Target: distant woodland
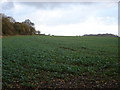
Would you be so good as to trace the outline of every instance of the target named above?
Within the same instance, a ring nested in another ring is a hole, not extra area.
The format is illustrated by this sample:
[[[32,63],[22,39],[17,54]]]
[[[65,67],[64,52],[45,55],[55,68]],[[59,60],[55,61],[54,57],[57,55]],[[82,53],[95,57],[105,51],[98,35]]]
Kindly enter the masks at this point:
[[[111,34],[105,33],[107,34],[86,34],[83,36],[102,36],[107,37],[105,36],[110,37],[119,37],[117,35]]]
[[[32,35],[36,33],[35,26],[34,28],[34,23],[33,23],[28,19],[24,20],[26,21],[20,22],[16,22],[14,18],[7,16],[3,14],[0,14],[1,17],[2,15],[2,35]]]

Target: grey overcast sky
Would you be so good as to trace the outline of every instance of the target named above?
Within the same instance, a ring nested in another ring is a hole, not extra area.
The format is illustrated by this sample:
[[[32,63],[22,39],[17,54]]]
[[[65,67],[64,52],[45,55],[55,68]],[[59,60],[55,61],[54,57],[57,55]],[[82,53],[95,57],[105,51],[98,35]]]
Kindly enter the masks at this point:
[[[29,19],[36,24],[35,25],[36,30],[40,30],[41,32],[42,33],[54,35],[73,36],[79,35],[90,34],[106,33],[110,33],[118,35],[118,3],[116,2],[70,2],[47,2],[0,2],[0,5],[2,8],[1,12],[9,16],[11,16],[17,21],[21,22],[25,20],[25,19]]]

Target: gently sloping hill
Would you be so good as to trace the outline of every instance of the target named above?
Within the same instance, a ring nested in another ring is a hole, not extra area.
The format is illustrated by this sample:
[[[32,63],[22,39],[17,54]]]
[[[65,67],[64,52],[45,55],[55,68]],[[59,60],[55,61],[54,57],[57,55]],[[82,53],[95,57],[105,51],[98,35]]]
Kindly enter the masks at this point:
[[[3,41],[2,59],[3,73],[3,87],[12,88],[16,87],[25,88],[29,87],[38,88],[52,88],[59,87],[74,88],[74,87],[78,88],[78,87],[82,88],[87,87],[85,88],[94,87],[104,87],[102,88],[109,87],[117,87],[118,79],[119,79],[117,75],[118,74],[117,69],[118,65],[119,65],[117,61],[118,55],[116,51],[118,47],[117,46],[115,42],[117,41],[117,39],[113,40],[111,37],[108,41],[108,38],[92,37],[94,38],[82,37],[64,37],[32,36],[17,36],[13,37],[6,37],[2,39]],[[115,46],[117,47],[109,47],[111,46]],[[106,52],[101,52],[101,51],[105,51]]]

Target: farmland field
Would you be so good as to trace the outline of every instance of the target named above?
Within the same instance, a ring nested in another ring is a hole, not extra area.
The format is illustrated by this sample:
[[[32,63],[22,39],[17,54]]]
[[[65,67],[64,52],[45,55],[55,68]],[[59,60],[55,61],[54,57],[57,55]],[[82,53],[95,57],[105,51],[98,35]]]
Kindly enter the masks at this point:
[[[118,38],[116,37],[97,37],[93,36],[93,37],[86,36],[82,37],[78,36],[67,36],[69,37],[61,36],[41,36],[36,35],[32,36],[17,36],[3,37],[2,42],[2,53],[3,83],[3,88],[14,88],[12,87],[21,88],[29,87],[36,88],[82,88],[86,87],[93,88],[95,87],[100,88],[117,88],[119,79],[118,78]]]

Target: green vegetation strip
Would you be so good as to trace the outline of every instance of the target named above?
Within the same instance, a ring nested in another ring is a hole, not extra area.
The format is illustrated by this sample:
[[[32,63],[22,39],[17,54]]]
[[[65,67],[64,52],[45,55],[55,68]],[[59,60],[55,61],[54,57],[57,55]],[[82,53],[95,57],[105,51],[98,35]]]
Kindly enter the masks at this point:
[[[11,37],[5,37],[1,40],[3,40],[2,45],[3,43],[3,54],[2,58],[3,68],[3,87],[13,87],[30,86],[35,87],[42,82],[46,81],[49,83],[54,79],[61,79],[66,81],[70,79],[71,76],[76,77],[83,75],[92,76],[103,77],[105,77],[100,79],[106,80],[106,77],[111,78],[111,77],[115,80],[117,80],[118,76],[118,38],[116,37],[84,37],[66,37],[46,36],[13,36]]]

